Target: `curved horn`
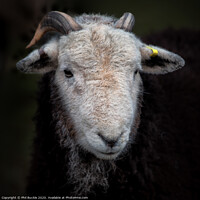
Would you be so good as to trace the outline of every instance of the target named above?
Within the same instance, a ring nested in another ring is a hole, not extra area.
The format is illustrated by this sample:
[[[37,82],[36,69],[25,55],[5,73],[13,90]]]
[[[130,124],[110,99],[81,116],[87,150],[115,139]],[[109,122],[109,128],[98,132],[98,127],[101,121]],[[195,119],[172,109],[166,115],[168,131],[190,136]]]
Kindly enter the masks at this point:
[[[133,28],[135,20],[133,15],[130,13],[124,13],[122,17],[115,23],[115,28],[124,29],[126,31],[131,32]]]
[[[26,48],[28,48],[32,46],[38,41],[39,41],[42,36],[46,33],[50,31],[55,31],[59,32],[63,34],[67,34],[70,30],[73,31],[77,31],[83,28],[78,24],[77,24],[73,18],[66,14],[62,12],[55,11],[51,11],[47,15],[46,14],[40,22],[37,28],[34,36],[30,43],[28,44]]]

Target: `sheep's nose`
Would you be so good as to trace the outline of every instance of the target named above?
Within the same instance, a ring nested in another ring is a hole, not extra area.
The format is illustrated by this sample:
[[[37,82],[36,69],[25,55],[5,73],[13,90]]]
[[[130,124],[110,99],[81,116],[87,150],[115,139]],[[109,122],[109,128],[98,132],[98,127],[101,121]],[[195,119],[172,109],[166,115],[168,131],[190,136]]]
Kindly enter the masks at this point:
[[[111,147],[111,148],[115,146],[118,141],[119,137],[115,139],[111,139],[104,136],[100,133],[98,133],[98,135],[107,146]]]

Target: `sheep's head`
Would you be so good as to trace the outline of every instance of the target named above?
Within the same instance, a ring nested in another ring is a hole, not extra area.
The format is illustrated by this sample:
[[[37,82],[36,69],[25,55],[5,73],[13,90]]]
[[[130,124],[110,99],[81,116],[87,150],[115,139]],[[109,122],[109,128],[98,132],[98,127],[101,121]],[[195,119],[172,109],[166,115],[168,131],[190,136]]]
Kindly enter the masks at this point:
[[[162,74],[174,71],[184,65],[184,61],[180,56],[155,46],[147,46],[138,39],[131,32],[134,22],[132,14],[126,13],[118,20],[111,18],[107,18],[100,16],[84,16],[74,19],[64,13],[56,12],[49,12],[43,19],[39,25],[35,35],[28,47],[33,45],[48,31],[54,30],[64,34],[58,39],[52,40],[40,48],[34,51],[25,58],[17,63],[17,68],[24,72],[31,73],[46,73],[55,70],[55,83],[58,87],[60,96],[62,98],[63,106],[70,117],[76,130],[75,141],[84,149],[99,158],[104,159],[115,159],[125,148],[132,137],[137,133],[131,129],[135,125],[137,116],[138,98],[142,81],[140,76],[140,72],[155,74]]]

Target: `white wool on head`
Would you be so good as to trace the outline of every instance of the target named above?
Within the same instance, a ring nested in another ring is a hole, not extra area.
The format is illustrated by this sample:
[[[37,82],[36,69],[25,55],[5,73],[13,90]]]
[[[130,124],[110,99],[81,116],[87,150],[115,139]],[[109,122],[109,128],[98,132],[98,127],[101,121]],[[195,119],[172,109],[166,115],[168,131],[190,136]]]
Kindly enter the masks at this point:
[[[78,32],[73,32],[66,36],[62,36],[59,45],[59,67],[56,72],[56,81],[66,109],[71,117],[77,133],[76,138],[81,147],[97,156],[98,158],[107,159],[114,159],[122,152],[129,140],[129,136],[134,120],[137,107],[137,101],[141,80],[139,75],[134,76],[135,71],[141,69],[140,63],[141,57],[133,36],[133,35],[118,29],[114,29],[106,25],[94,25]],[[115,146],[111,148],[106,144],[102,137],[108,140],[113,140],[117,141]],[[64,70],[68,70],[73,73],[73,77],[69,79],[65,78]]]

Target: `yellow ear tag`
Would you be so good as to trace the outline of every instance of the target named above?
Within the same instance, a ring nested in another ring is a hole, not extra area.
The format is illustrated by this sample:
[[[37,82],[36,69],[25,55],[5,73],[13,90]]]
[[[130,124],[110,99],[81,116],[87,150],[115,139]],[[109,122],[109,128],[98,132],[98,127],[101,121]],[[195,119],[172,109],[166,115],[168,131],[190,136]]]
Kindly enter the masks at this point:
[[[150,56],[150,57],[154,57],[158,55],[158,50],[155,49],[149,46],[145,46],[148,48],[152,50],[153,52]]]

